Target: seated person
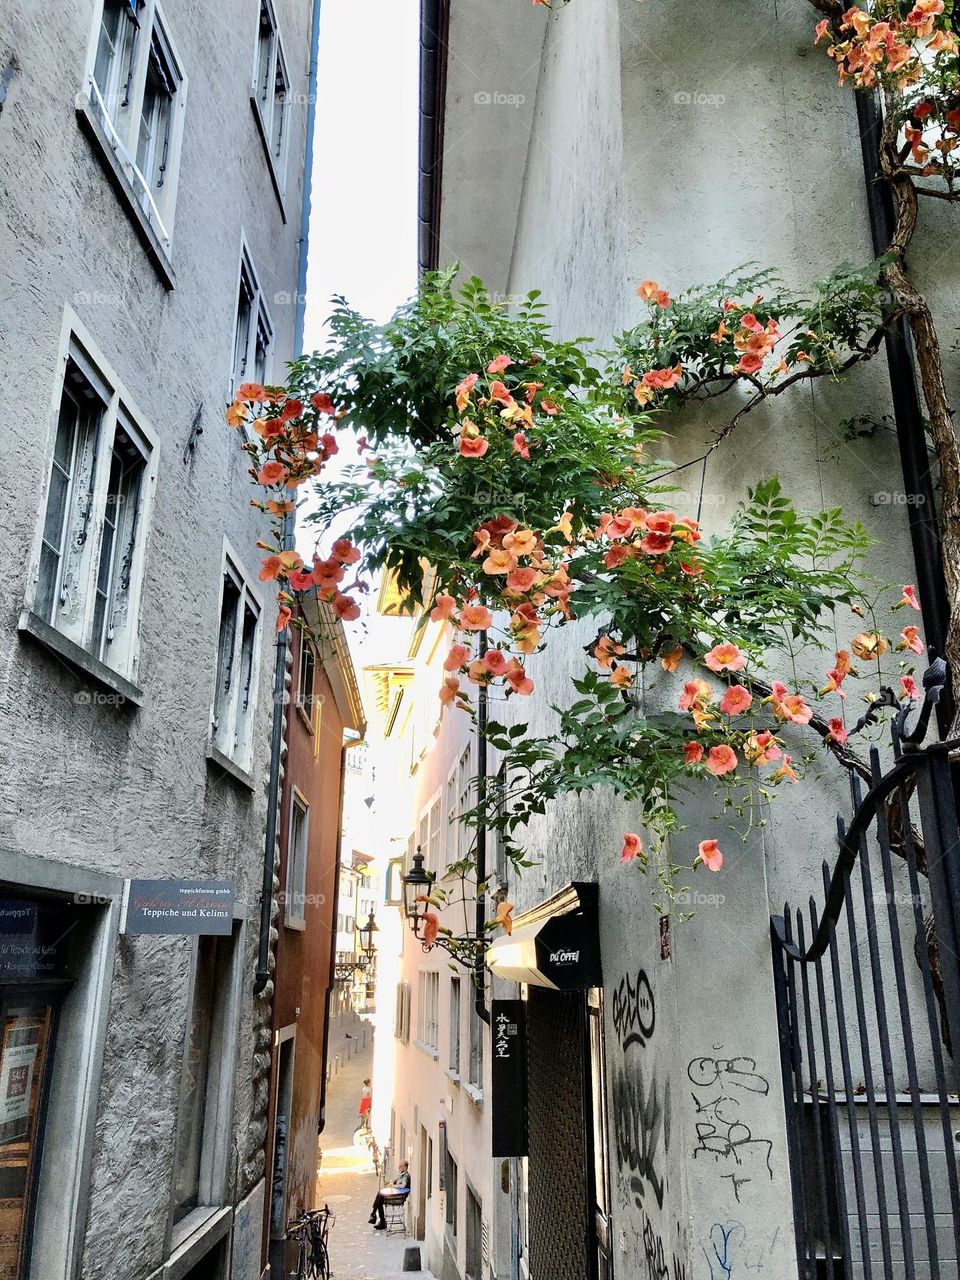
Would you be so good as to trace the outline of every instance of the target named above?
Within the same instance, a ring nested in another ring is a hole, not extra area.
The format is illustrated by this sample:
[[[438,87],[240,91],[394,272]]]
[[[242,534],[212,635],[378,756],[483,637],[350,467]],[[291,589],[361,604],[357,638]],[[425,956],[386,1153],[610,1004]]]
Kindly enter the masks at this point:
[[[394,1183],[383,1187],[376,1195],[369,1221],[378,1230],[386,1229],[386,1222],[384,1208],[385,1198],[401,1197],[406,1198],[409,1194],[411,1187],[411,1181],[408,1162],[402,1161],[399,1165],[399,1171]]]

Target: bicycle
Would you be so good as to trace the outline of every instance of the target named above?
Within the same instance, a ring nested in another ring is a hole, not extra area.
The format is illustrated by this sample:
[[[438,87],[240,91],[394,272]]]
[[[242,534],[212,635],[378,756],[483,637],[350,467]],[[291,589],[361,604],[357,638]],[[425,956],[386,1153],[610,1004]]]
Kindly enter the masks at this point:
[[[290,1273],[293,1280],[332,1280],[328,1248],[329,1231],[337,1219],[326,1203],[322,1210],[303,1211],[298,1218],[287,1224],[286,1239],[296,1239],[298,1243],[298,1254],[296,1268]]]

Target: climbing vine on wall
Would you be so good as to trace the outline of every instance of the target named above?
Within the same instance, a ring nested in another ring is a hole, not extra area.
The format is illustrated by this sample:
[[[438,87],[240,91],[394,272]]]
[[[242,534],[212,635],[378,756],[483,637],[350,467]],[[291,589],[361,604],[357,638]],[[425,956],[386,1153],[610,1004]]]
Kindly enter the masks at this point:
[[[440,699],[469,711],[468,686],[484,686],[492,701],[539,696],[528,663],[571,621],[594,618],[597,630],[550,736],[532,737],[524,724],[502,726],[494,715],[488,734],[506,762],[507,788],[492,787],[487,805],[469,817],[499,828],[509,855],[522,864],[521,827],[560,795],[605,786],[637,803],[642,825],[657,848],[670,838],[672,860],[719,870],[724,856],[715,837],[704,831],[688,843],[677,816],[676,795],[698,778],[711,782],[742,819],[797,775],[806,759],[790,757],[785,729],[812,723],[816,698],[826,701],[817,736],[839,749],[847,736],[840,710],[848,676],[877,676],[879,659],[893,646],[902,650],[900,695],[916,697],[912,660],[924,648],[915,625],[891,636],[881,594],[862,574],[867,534],[835,510],[802,515],[773,478],[751,493],[723,537],[703,537],[697,517],[672,507],[651,412],[636,391],[669,367],[673,385],[655,388],[655,407],[685,381],[694,389],[744,379],[754,393],[784,375],[778,363],[806,378],[839,373],[852,352],[867,346],[887,306],[872,273],[841,272],[808,304],[775,291],[768,302],[698,294],[676,303],[649,280],[639,287],[656,310],[650,324],[621,337],[615,357],[600,358],[584,340],[556,342],[536,294],[511,315],[472,280],[457,294],[451,271],[424,279],[417,297],[380,327],[338,303],[327,349],[297,363],[286,388],[242,387],[227,420],[242,430],[252,478],[271,492],[260,504],[274,523],[260,575],[279,584],[282,627],[299,592],[314,589],[345,622],[359,615],[357,594],[370,574],[388,570],[431,619],[449,624],[452,637]],[[864,630],[823,660],[823,681],[808,688],[796,673],[795,660],[806,650],[823,649],[838,607],[862,616]],[[306,518],[328,551],[307,561],[286,545],[291,498],[306,482],[314,486]],[[652,671],[677,679],[677,708],[647,714],[642,693]],[[324,479],[342,425],[360,433],[361,463]],[[626,833],[621,857],[644,862],[647,852],[638,833]],[[705,346],[716,311],[728,320],[718,353]],[[762,334],[761,368],[737,369]],[[918,607],[908,585],[893,608]],[[852,290],[868,302],[856,316],[847,301]],[[673,677],[686,656],[693,665],[691,678]]]

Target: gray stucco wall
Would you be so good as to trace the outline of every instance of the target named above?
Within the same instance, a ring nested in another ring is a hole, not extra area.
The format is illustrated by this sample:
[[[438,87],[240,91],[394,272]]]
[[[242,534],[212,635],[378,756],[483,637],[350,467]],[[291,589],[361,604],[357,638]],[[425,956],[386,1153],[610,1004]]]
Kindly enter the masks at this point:
[[[813,9],[803,0],[771,7],[753,0],[721,5],[693,0],[682,6],[624,0],[618,6],[579,0],[549,16],[507,293],[541,289],[560,333],[609,337],[642,316],[634,286],[648,276],[673,292],[715,280],[745,262],[776,266],[790,286],[805,286],[843,260],[867,262],[871,254],[853,96],[836,88],[834,68],[812,48]],[[791,1219],[768,936],[770,912],[820,892],[820,860],[835,856],[835,814],[848,806],[846,779],[826,766],[823,775],[776,797],[765,831],[734,851],[721,877],[701,871],[686,879],[705,897],[692,921],[672,924],[670,958],[663,957],[649,878],[617,863],[623,830],[639,829],[630,808],[603,794],[561,802],[530,828],[530,850],[541,863],[523,874],[511,896],[527,908],[575,877],[599,878],[607,1016],[615,1259],[618,1274],[705,1278],[794,1273]],[[913,582],[896,443],[887,431],[853,445],[842,441],[843,420],[855,414],[890,414],[889,391],[882,357],[841,385],[821,383],[753,413],[709,461],[702,514],[708,532],[723,527],[750,485],[775,472],[802,509],[841,505],[877,539],[870,567],[884,582]],[[724,1160],[697,1151],[699,1108],[710,1108],[709,1064],[721,1088],[743,1097],[738,1119],[750,1128],[759,1167],[735,1189]],[[956,324],[957,241],[942,209],[927,207],[912,259],[938,310],[947,344]],[[548,657],[532,664],[538,693],[519,710],[535,733],[551,725],[550,703],[568,699],[568,681],[594,628],[580,624],[551,641]],[[670,419],[665,454],[678,465],[699,455],[725,418],[713,409]],[[643,972],[656,1010],[656,1032],[643,1044],[622,1045],[622,1009]],[[705,795],[692,800],[677,860],[688,862],[714,807]],[[654,681],[649,705],[675,705],[684,672]],[[452,195],[445,239],[458,246],[459,220],[471,215]],[[849,614],[837,617],[838,646],[861,628]],[[947,377],[955,387],[960,356],[947,352]],[[696,503],[697,485],[677,497],[678,511]],[[821,672],[823,659],[802,656],[801,672]],[[729,1062],[738,1058],[745,1080],[731,1086]]]
[[[215,673],[222,548],[226,537],[256,582],[258,525],[237,437],[222,421],[232,356],[242,234],[251,252],[275,327],[271,374],[278,381],[292,352],[305,129],[310,5],[274,0],[292,89],[284,222],[249,100],[259,8],[256,0],[214,6],[167,0],[162,9],[189,79],[172,254],[177,288],[164,288],[75,115],[97,6],[90,0],[56,9],[13,0],[0,15],[0,65],[15,64],[0,122],[0,258],[4,280],[0,370],[7,408],[0,429],[8,465],[0,490],[0,541],[10,552],[0,594],[0,842],[37,858],[111,871],[123,877],[213,877],[235,880],[246,913],[230,1181],[232,1199],[247,1194],[257,1175],[258,1116],[253,1097],[253,1002],[274,649],[272,591],[265,588],[251,792],[206,760]],[[58,345],[65,305],[77,314],[160,439],[159,458],[140,612],[139,675],[143,706],[78,705],[75,697],[91,683],[16,630],[49,463]],[[163,1262],[191,951],[189,940],[121,938],[111,998],[91,1182],[84,1276],[140,1277]],[[203,432],[187,462],[181,460],[195,412],[203,402]]]

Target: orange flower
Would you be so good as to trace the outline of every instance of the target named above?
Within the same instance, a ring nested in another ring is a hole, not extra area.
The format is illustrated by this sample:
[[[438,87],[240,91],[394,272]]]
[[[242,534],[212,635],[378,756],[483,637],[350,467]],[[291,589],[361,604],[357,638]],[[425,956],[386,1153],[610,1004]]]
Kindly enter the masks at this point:
[[[459,693],[461,685],[458,676],[450,675],[445,678],[440,690],[439,697],[442,705],[449,705]]]
[[[698,847],[699,859],[709,870],[716,873],[722,869],[724,855],[719,848],[717,839],[708,839],[700,842]]]
[[[459,670],[466,662],[469,657],[469,649],[463,644],[457,643],[452,646],[443,664],[445,670],[449,672]]]
[[[807,725],[812,718],[813,710],[805,702],[802,695],[797,694],[787,696],[775,702],[774,711],[777,717],[798,725]]]
[[[826,739],[834,741],[839,745],[843,745],[849,736],[841,718],[831,718],[828,723],[829,731]]]
[[[644,856],[643,844],[639,835],[628,831],[624,836],[624,842],[620,857],[621,862],[625,864],[634,860],[639,856]]]
[[[922,693],[913,676],[910,675],[900,676],[900,681],[902,692],[901,696],[913,700],[921,700]]]
[[[498,548],[492,548],[482,564],[483,572],[488,575],[508,574],[518,567],[517,557],[511,551]]]
[[[695,740],[690,740],[684,746],[684,752],[685,764],[690,765],[698,764],[702,761],[704,754],[704,749],[703,745]]]
[[[712,671],[718,673],[724,671],[740,671],[746,666],[747,659],[735,644],[727,642],[715,645],[704,657],[704,663]]]
[[[276,630],[278,633],[284,630],[292,616],[292,609],[287,605],[284,604],[279,607],[276,625]]]
[[[455,597],[446,593],[440,592],[435,596],[434,605],[430,615],[431,621],[440,622],[454,619],[456,604]]]
[[[516,529],[505,534],[502,541],[503,547],[511,551],[516,556],[530,556],[537,550],[538,538],[535,532],[528,529]]]
[[[360,617],[361,613],[360,607],[350,596],[337,594],[333,601],[333,608],[338,617],[344,621],[353,621]]]
[[[500,373],[510,366],[514,363],[511,358],[504,354],[501,354],[493,359],[486,367],[486,372],[491,375]]]
[[[513,926],[512,915],[514,907],[513,903],[502,901],[497,904],[495,915],[495,920],[503,929],[506,934],[511,934]]]
[[[602,635],[599,640],[592,654],[602,668],[609,669],[612,665],[613,657],[625,654],[625,647],[612,641],[608,635]]]
[[[901,635],[901,643],[896,646],[898,650],[906,649],[917,654],[922,654],[924,650],[924,645],[918,628],[914,625],[910,625],[903,628]]]
[[[474,604],[467,604],[460,611],[460,627],[465,630],[481,631],[489,628],[492,624],[493,619],[491,611],[485,606]]]
[[[679,709],[683,711],[690,710],[698,703],[709,702],[711,697],[711,688],[704,680],[696,679],[684,684],[684,690],[679,702]]]
[[[517,432],[513,438],[513,451],[525,460],[529,460],[530,456],[529,446],[524,432]]]
[[[619,666],[612,671],[610,679],[612,684],[619,688],[630,688],[633,683],[633,679],[628,670],[624,666]]]
[[[863,660],[870,660],[882,657],[888,650],[888,641],[878,632],[860,632],[851,643],[851,647],[855,655]]]
[[[774,740],[771,731],[765,730],[759,733],[751,731],[743,745],[744,754],[749,763],[755,765],[765,764],[780,758],[781,752],[780,748]]]
[[[280,574],[282,566],[278,555],[271,555],[263,560],[259,574],[260,581],[266,581],[275,580]]]
[[[268,499],[265,504],[266,510],[275,516],[282,517],[292,513],[295,509],[296,504],[291,501],[279,501],[275,499]]]
[[[647,372],[643,375],[642,382],[645,386],[658,390],[668,390],[677,385],[683,375],[682,365],[678,364],[671,368],[654,369]]]
[[[260,484],[266,486],[280,485],[288,476],[288,469],[280,462],[273,459],[263,464],[257,474],[257,479]]]
[[[429,947],[436,943],[439,933],[439,917],[435,912],[426,911],[423,917],[423,935],[422,940],[424,946]]]
[[[510,684],[513,691],[522,696],[529,696],[534,690],[535,686],[533,680],[528,677],[523,666],[516,659],[512,659],[505,674],[506,681]]]
[[[459,452],[461,456],[473,458],[483,457],[489,449],[489,442],[481,435],[471,436],[461,433],[459,444]]]
[[[256,402],[263,403],[268,399],[264,388],[261,384],[253,382],[245,382],[240,385],[237,394],[237,400],[249,402]]]
[[[537,570],[531,567],[515,568],[508,576],[505,585],[505,590],[513,595],[523,595],[531,589],[539,576]]]
[[[669,672],[673,672],[677,671],[683,656],[683,650],[682,646],[678,645],[665,653],[661,658],[661,665],[664,670]]]
[[[769,776],[768,781],[776,781],[783,779],[795,784],[798,780],[797,775],[791,766],[791,757],[788,753],[783,756],[783,762],[778,770]]]
[[[654,280],[643,280],[637,290],[637,294],[646,302],[665,308],[670,305],[670,297],[667,291],[662,289]]]
[[[749,691],[741,685],[733,685],[727,689],[719,705],[721,713],[732,716],[741,714],[747,711],[752,704],[753,698]]]
[[[465,409],[468,403],[472,391],[478,380],[478,375],[475,373],[470,373],[455,387],[456,405],[458,413],[462,413]]]
[[[493,676],[502,676],[506,674],[509,666],[506,656],[502,650],[498,648],[494,648],[487,651],[482,660],[484,666],[487,672]]]
[[[506,407],[512,407],[515,402],[513,397],[503,382],[498,380],[490,382],[489,393],[490,400],[499,402]]]
[[[715,776],[720,777],[736,769],[738,763],[736,753],[729,745],[721,744],[710,748],[707,758],[707,769]]]
[[[633,396],[641,407],[645,406],[653,399],[654,393],[650,386],[646,385],[642,382],[638,382],[633,389]]]
[[[348,538],[340,538],[335,541],[332,546],[331,551],[332,556],[342,564],[347,565],[355,563],[359,561],[361,557],[360,551],[352,544]]]
[[[331,398],[328,394],[317,392],[310,397],[311,404],[318,412],[331,416],[335,416],[335,409]]]
[[[673,539],[669,534],[656,532],[648,532],[639,544],[642,551],[649,555],[660,555],[669,551],[673,544]]]

